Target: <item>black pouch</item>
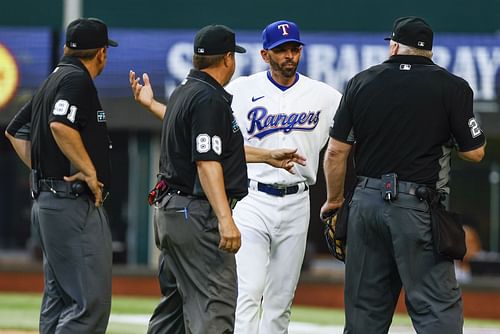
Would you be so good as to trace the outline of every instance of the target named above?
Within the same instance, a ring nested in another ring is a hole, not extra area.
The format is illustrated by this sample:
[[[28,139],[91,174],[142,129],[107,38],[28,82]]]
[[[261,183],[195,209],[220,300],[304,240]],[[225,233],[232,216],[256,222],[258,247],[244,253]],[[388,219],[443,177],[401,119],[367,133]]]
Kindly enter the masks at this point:
[[[465,233],[460,222],[460,215],[456,213],[447,211],[443,208],[432,208],[431,210],[432,230],[436,251],[440,256],[451,259],[463,260],[466,252]]]
[[[438,256],[452,260],[463,260],[466,250],[465,233],[461,223],[460,214],[453,212],[447,211],[440,201],[440,194],[435,195],[430,204],[432,228],[432,233],[435,250]]]
[[[76,181],[71,184],[71,191],[74,195],[78,196],[86,192],[88,188],[85,182],[81,181]],[[90,193],[91,193],[89,189],[88,191]]]

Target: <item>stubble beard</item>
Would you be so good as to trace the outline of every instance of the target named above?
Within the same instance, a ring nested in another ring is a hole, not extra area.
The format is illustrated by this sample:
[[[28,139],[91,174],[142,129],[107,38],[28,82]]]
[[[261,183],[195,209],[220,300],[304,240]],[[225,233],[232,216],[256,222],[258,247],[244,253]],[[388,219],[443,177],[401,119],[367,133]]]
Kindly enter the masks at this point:
[[[292,61],[286,61],[281,64],[279,64],[270,58],[270,66],[273,72],[277,72],[282,76],[286,78],[291,78],[295,76],[297,69],[298,63],[296,63]],[[288,66],[288,65],[292,65],[293,66]]]

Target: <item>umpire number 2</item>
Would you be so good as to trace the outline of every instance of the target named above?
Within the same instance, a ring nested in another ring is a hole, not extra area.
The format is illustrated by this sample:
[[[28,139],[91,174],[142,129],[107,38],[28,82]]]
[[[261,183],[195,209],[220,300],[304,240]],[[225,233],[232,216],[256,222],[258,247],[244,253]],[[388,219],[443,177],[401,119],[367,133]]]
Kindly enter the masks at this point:
[[[219,136],[214,135],[216,136],[211,137],[207,134],[199,134],[196,138],[196,149],[198,153],[205,153],[211,150],[213,150],[217,155],[221,155],[222,151],[222,142]]]
[[[473,139],[477,137],[481,134],[481,130],[475,118],[471,118],[468,122],[468,126],[470,127],[470,131]]]

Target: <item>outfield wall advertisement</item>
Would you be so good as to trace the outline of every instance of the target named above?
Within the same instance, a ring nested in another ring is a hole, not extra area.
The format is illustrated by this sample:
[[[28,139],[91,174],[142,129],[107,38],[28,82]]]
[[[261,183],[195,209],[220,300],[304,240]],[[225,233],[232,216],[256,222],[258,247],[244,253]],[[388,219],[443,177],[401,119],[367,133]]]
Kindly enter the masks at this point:
[[[117,89],[122,83],[116,79],[132,68],[138,73],[147,72],[151,74],[154,85],[158,88],[162,87],[164,95],[168,96],[171,91],[185,76],[191,67],[192,39],[195,31],[134,31],[112,30],[111,35],[121,43],[119,48],[111,51],[109,66],[102,80],[102,86]],[[388,56],[387,42],[382,39],[386,36],[379,34],[312,34],[304,33],[301,38],[306,44],[299,70],[310,77],[324,81],[342,91],[347,81],[354,75],[360,71],[385,60]],[[466,79],[474,90],[476,100],[494,100],[499,95],[500,65],[500,36],[486,35],[443,35],[435,37],[434,50],[434,61],[454,73]],[[260,57],[260,32],[243,32],[237,34],[238,43],[247,48],[247,54],[237,54],[237,68],[235,76],[245,75],[266,69],[266,65]],[[108,93],[113,94],[121,94],[121,90]]]
[[[14,96],[19,93],[19,88],[34,88],[42,83],[51,67],[52,34],[49,29],[9,29],[0,27],[0,110],[9,103]]]
[[[192,41],[195,31],[116,29],[110,28],[110,36],[121,43],[119,47],[109,49],[108,65],[105,71],[97,80],[101,97],[108,98],[127,97],[131,94],[128,85],[128,70],[133,69],[138,73],[149,72],[156,92],[167,97],[178,83],[185,77],[191,67]],[[303,33],[302,39],[306,44],[299,70],[310,77],[324,81],[342,91],[347,81],[358,72],[386,59],[388,55],[388,48],[383,34]],[[496,100],[500,95],[500,36],[492,35],[444,35],[436,35],[434,46],[434,61],[454,73],[466,79],[474,90],[476,100]],[[33,89],[39,85],[52,67],[51,51],[53,47],[50,29],[12,29],[0,28],[0,80],[4,83],[16,73],[18,77],[16,84],[19,88]],[[237,54],[237,68],[235,76],[246,75],[266,69],[266,65],[260,57],[261,41],[259,32],[237,32],[237,41],[248,49],[247,54]],[[12,68],[17,63],[17,72]],[[64,40],[63,33],[60,38]]]

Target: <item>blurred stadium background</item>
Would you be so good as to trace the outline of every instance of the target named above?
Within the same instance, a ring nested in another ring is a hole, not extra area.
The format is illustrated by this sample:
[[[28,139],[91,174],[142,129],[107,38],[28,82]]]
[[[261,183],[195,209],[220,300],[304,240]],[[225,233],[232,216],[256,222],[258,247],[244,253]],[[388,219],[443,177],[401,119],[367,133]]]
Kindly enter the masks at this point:
[[[387,55],[387,46],[383,39],[390,33],[393,20],[399,16],[416,15],[426,18],[435,30],[435,62],[467,80],[475,92],[475,111],[488,138],[486,159],[479,165],[466,164],[454,158],[451,187],[450,209],[464,214],[464,223],[475,228],[481,249],[471,261],[471,275],[464,275],[462,281],[466,313],[470,317],[500,319],[499,199],[500,120],[500,2],[494,0],[471,1],[455,0],[404,2],[359,0],[346,2],[290,0],[286,2],[254,1],[209,1],[154,0],[142,2],[126,0],[54,0],[42,3],[34,0],[3,1],[0,22],[0,291],[41,291],[42,282],[39,247],[32,238],[29,219],[31,203],[28,186],[28,171],[21,163],[3,135],[6,126],[13,115],[30,97],[59,59],[64,41],[64,28],[69,21],[80,16],[101,18],[109,25],[111,37],[120,43],[119,47],[110,51],[107,69],[96,81],[103,106],[106,112],[113,146],[112,158],[113,172],[112,194],[105,204],[109,213],[114,242],[115,290],[117,294],[155,295],[159,292],[154,280],[157,254],[152,237],[152,216],[145,197],[156,178],[161,123],[134,103],[128,84],[128,70],[150,74],[157,97],[166,101],[170,92],[189,70],[192,38],[198,28],[211,23],[227,24],[237,32],[237,38],[250,52],[238,56],[236,76],[249,74],[266,68],[259,55],[261,30],[267,23],[280,19],[293,20],[300,25],[305,46],[300,72],[321,80],[342,91],[348,79],[359,71],[384,60]],[[341,308],[343,267],[327,254],[317,216],[325,195],[323,174],[320,168],[317,185],[311,188],[311,219],[308,247],[303,272],[295,304]]]

